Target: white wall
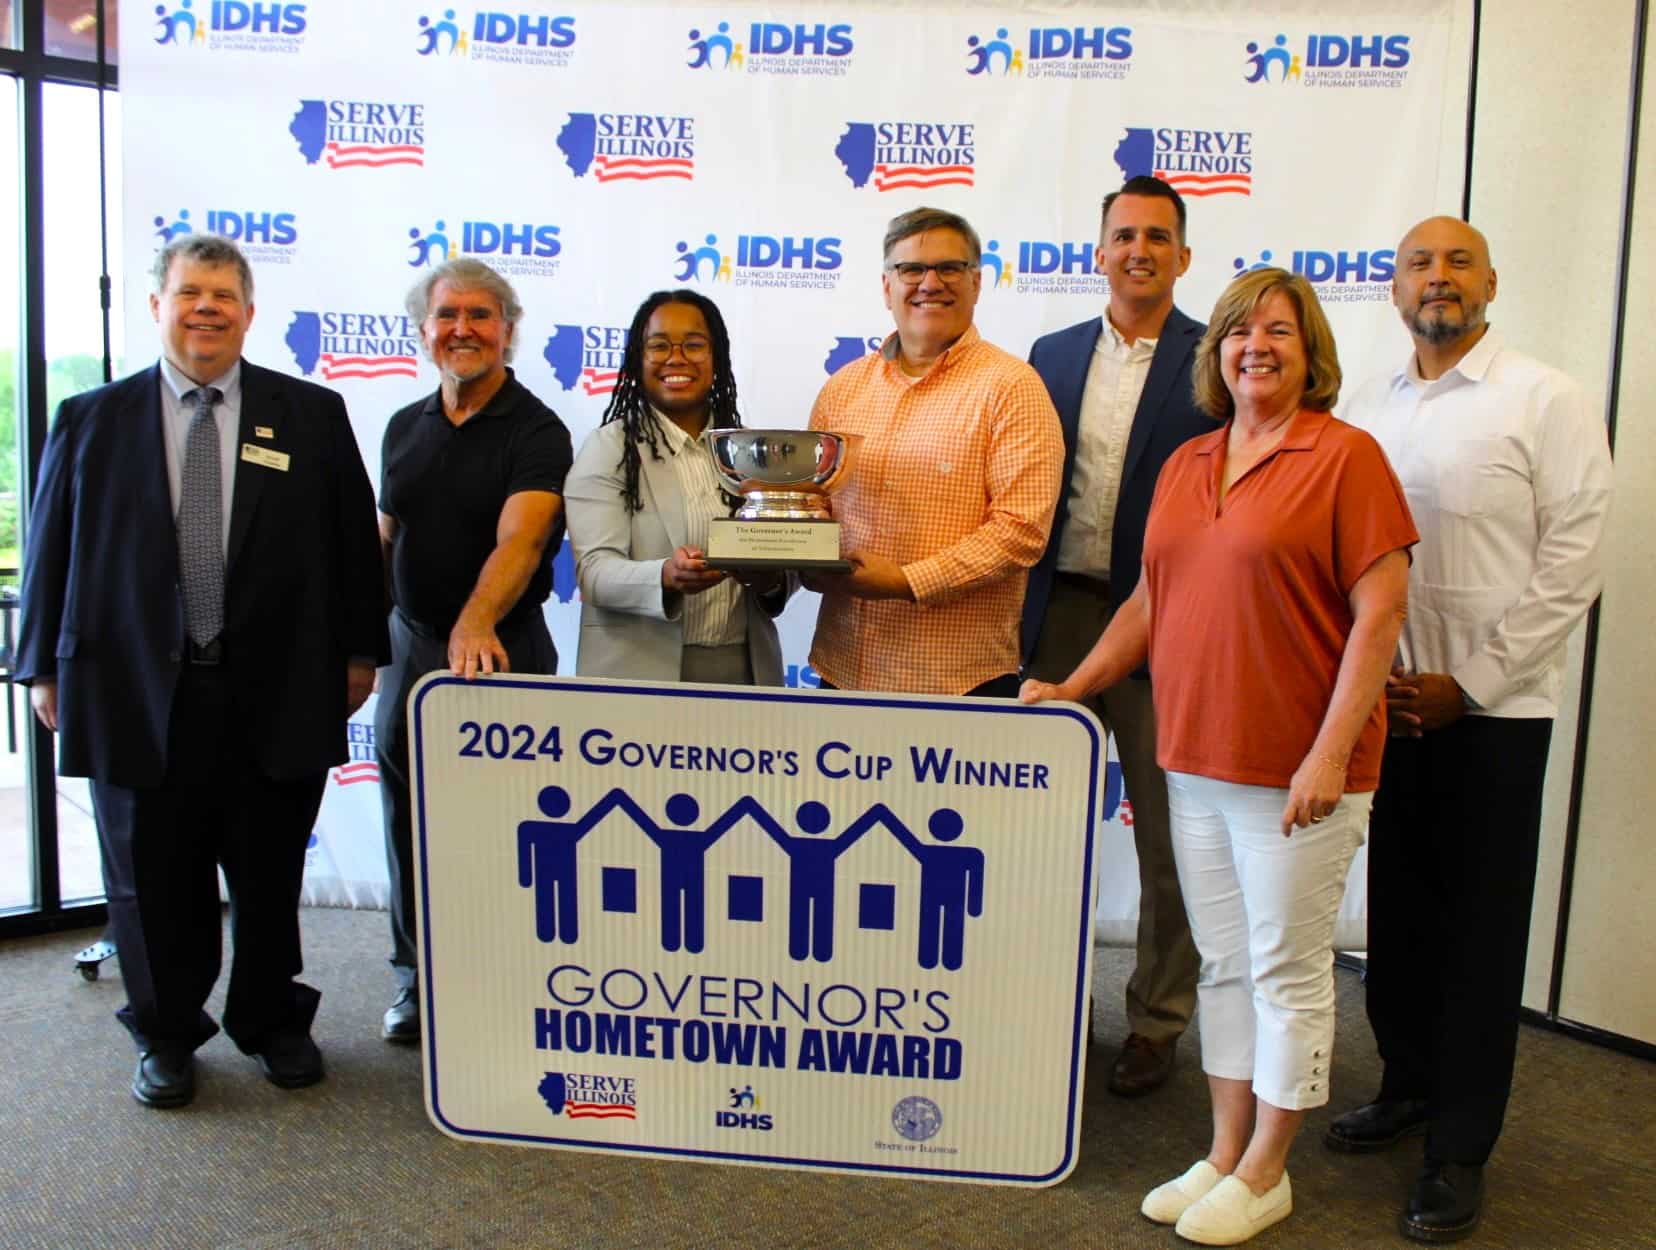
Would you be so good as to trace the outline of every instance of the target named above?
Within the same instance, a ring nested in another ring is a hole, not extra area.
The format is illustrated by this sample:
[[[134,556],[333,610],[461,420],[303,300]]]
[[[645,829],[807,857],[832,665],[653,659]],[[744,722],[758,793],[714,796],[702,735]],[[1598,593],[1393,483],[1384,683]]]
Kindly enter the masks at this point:
[[[1643,83],[1644,106],[1635,183],[1638,195],[1634,210],[1616,442],[1617,493],[1606,553],[1607,587],[1602,606],[1581,825],[1560,1007],[1562,1016],[1656,1043],[1656,943],[1652,942],[1645,910],[1656,856],[1649,832],[1656,796],[1651,744],[1656,737],[1656,656],[1650,645],[1651,622],[1656,612],[1656,583],[1649,536],[1656,531],[1656,430],[1652,430],[1650,397],[1656,387],[1656,351],[1649,335],[1656,322],[1656,62],[1648,54]]]
[[[1601,408],[1607,403],[1631,88],[1631,54],[1636,7],[1632,0],[1591,0],[1570,6],[1567,19],[1551,0],[1503,0],[1483,5],[1472,182],[1472,219],[1490,238],[1502,289],[1490,317],[1514,345],[1572,374]],[[1656,811],[1656,777],[1649,746],[1656,723],[1656,668],[1646,644],[1656,583],[1647,537],[1656,518],[1652,470],[1656,447],[1645,415],[1656,366],[1648,339],[1656,268],[1650,225],[1656,208],[1656,164],[1649,112],[1640,156],[1644,237],[1635,241],[1617,450],[1617,496],[1610,537],[1582,816],[1566,953],[1562,1016],[1646,1041],[1656,1041],[1656,949],[1640,925],[1646,881],[1656,874],[1656,851],[1639,816]],[[1552,966],[1579,695],[1582,630],[1571,644],[1572,670],[1555,730],[1544,803],[1542,845],[1525,993],[1526,1006],[1544,1009]]]

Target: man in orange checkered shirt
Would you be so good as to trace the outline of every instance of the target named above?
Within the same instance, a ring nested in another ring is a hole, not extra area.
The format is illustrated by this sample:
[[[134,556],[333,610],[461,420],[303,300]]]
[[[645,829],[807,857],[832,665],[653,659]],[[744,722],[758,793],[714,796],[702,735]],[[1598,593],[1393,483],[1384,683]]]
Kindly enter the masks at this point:
[[[810,660],[826,687],[1013,698],[1018,690],[1020,612],[1029,568],[1045,549],[1059,489],[1065,451],[1058,419],[1043,382],[1028,364],[984,341],[972,323],[981,283],[979,235],[963,217],[942,210],[920,207],[891,220],[884,241],[883,293],[897,327],[879,351],[843,367],[828,380],[812,409],[810,428],[863,436],[850,483],[833,499],[850,573],[807,578],[823,594]]]

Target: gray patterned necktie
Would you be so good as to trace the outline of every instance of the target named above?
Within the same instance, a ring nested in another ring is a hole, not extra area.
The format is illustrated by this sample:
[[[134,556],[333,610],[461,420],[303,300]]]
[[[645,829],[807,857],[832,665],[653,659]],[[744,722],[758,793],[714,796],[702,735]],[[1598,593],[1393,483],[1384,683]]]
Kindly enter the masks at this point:
[[[183,400],[194,404],[181,478],[177,533],[187,635],[197,645],[206,645],[219,636],[223,626],[224,575],[221,461],[219,435],[212,409],[222,396],[218,388],[200,387],[183,395]]]

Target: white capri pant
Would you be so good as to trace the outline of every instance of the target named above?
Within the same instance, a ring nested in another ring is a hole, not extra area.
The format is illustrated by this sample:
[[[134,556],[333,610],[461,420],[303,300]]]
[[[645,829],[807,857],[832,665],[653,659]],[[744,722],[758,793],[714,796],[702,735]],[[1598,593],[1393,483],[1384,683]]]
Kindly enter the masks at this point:
[[[1169,771],[1167,775],[1174,855],[1190,925],[1201,959],[1198,995],[1203,1070],[1214,1077],[1251,1081],[1256,1096],[1281,1109],[1307,1109],[1327,1104],[1334,1028],[1333,931],[1352,858],[1365,836],[1373,793],[1347,793],[1325,819],[1284,838],[1280,821],[1289,791]]]

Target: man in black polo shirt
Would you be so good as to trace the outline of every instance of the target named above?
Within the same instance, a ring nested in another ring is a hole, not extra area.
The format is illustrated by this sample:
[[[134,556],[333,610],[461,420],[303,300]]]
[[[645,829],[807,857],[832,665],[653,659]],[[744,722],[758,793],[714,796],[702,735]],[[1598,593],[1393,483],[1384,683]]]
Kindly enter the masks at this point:
[[[572,458],[570,435],[555,414],[522,386],[508,366],[522,309],[509,282],[480,261],[462,257],[428,272],[407,297],[408,316],[419,321],[425,351],[439,370],[440,386],[435,394],[394,414],[383,439],[379,525],[390,579],[392,663],[380,676],[375,734],[380,766],[391,889],[392,967],[399,991],[384,1018],[383,1036],[394,1042],[417,1042],[420,1032],[406,700],[409,689],[425,673],[445,667],[466,678],[497,672],[554,673],[557,657],[541,608],[551,589],[550,551],[555,551],[563,529],[561,492]]]

